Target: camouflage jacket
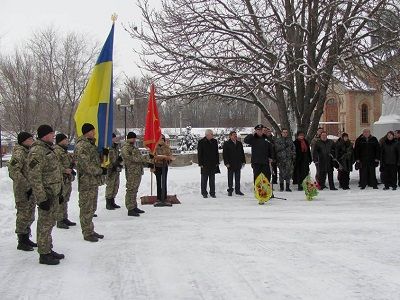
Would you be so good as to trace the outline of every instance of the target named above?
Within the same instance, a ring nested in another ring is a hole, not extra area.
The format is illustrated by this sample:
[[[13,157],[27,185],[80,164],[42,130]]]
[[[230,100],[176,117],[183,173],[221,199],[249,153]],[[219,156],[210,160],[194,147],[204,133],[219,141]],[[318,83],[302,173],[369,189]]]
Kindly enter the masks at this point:
[[[97,151],[97,146],[84,136],[80,136],[77,140],[74,154],[77,161],[78,184],[80,189],[87,187],[91,187],[98,186],[102,184],[102,171],[100,157]]]
[[[155,166],[158,167],[162,167],[163,165],[163,160],[161,159],[157,159],[158,154],[159,155],[172,156],[172,152],[170,148],[167,144],[164,143],[162,144],[157,145],[155,153]],[[169,163],[169,161],[166,162]]]
[[[121,164],[118,160],[118,158],[120,155],[120,148],[119,144],[115,144],[115,142],[112,147],[109,150],[109,156],[108,154],[109,159],[108,172],[117,172]]]
[[[59,199],[58,198],[62,191],[62,173],[60,164],[54,151],[54,147],[40,140],[36,140],[31,147],[28,157],[28,178],[33,190],[33,194],[37,202],[40,203],[49,200]]]
[[[72,169],[73,165],[73,155],[70,153],[68,153],[67,149],[66,149],[59,145],[54,146],[54,151],[56,154],[61,166],[63,174],[63,180],[64,184],[68,184],[72,182],[74,180],[74,176],[64,173],[64,170],[68,169]]]
[[[276,139],[275,144],[276,156],[278,161],[283,162],[287,160],[293,161],[295,157],[296,152],[295,151],[295,147],[293,142],[290,137],[283,138],[285,137],[280,137]]]
[[[149,163],[152,163],[151,160],[143,156],[140,152],[138,148],[137,148],[133,145],[129,143],[126,143],[122,146],[121,151],[121,155],[123,159],[125,166],[126,172],[130,174],[143,174],[143,166]]]
[[[9,176],[13,181],[13,188],[15,194],[20,194],[25,193],[30,190],[31,186],[28,180],[28,169],[27,160],[29,152],[29,149],[21,145],[17,144],[13,149],[12,156],[10,161],[8,165]]]

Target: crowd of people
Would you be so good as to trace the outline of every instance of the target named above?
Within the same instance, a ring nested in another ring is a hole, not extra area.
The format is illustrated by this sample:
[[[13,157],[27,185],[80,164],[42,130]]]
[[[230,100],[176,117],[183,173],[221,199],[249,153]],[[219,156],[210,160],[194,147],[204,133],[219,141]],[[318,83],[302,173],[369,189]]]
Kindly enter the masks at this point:
[[[350,175],[354,168],[359,171],[359,188],[364,189],[368,186],[378,190],[378,181],[376,177],[376,169],[379,165],[380,179],[384,186],[383,190],[395,189],[400,185],[400,130],[390,131],[378,141],[376,137],[372,136],[369,129],[364,129],[353,145],[347,133],[343,133],[337,141],[328,138],[328,134],[320,127],[310,144],[305,137],[305,133],[301,131],[297,132],[295,140],[290,137],[288,129],[282,127],[280,136],[272,135],[271,129],[260,124],[254,127],[254,133],[246,136],[243,142],[251,147],[251,166],[253,170],[254,181],[262,172],[273,185],[279,183],[279,190],[291,192],[291,180],[299,191],[303,190],[302,184],[304,179],[310,174],[310,164],[314,163],[316,167],[316,174],[315,179],[320,190],[326,189],[337,190],[334,178],[334,168],[338,171],[337,181],[343,190],[349,189]],[[198,162],[201,169],[201,193],[204,198],[209,196],[216,198],[215,185],[215,174],[220,172],[217,141],[213,137],[213,131],[209,129],[205,131],[205,137],[198,142]],[[242,142],[238,140],[237,132],[232,131],[223,146],[223,161],[228,171],[228,196],[232,196],[233,190],[237,195],[243,195],[240,188],[241,169],[246,163]],[[206,186],[209,180],[209,194]],[[235,179],[235,188],[233,189],[233,178]],[[325,184],[328,179],[328,188]]]
[[[80,212],[79,216],[83,240],[91,242],[97,242],[105,236],[95,231],[93,219],[96,215],[99,186],[106,183],[106,209],[111,210],[121,208],[114,202],[119,189],[120,173],[124,164],[126,180],[126,187],[125,204],[128,216],[138,217],[145,212],[138,208],[137,195],[143,172],[143,168],[148,167],[156,174],[157,186],[157,206],[168,206],[165,200],[166,186],[162,181],[166,182],[166,173],[168,169],[168,164],[173,158],[169,147],[162,136],[153,154],[144,156],[136,146],[136,136],[135,132],[129,132],[122,149],[119,144],[119,138],[113,133],[112,140],[113,144],[110,149],[106,149],[99,155],[95,137],[96,133],[95,128],[92,124],[86,123],[82,127],[82,134],[76,141],[75,148],[73,153],[68,152],[69,141],[67,136],[62,133],[56,135],[52,127],[48,125],[41,125],[37,130],[37,139],[33,140],[33,135],[27,132],[20,132],[10,160],[8,165],[9,175],[12,180],[16,206],[16,232],[18,239],[17,249],[24,251],[33,251],[36,246],[39,254],[39,264],[56,265],[66,256],[53,250],[52,231],[53,227],[66,229],[77,224],[69,220],[68,213],[68,204],[72,189],[72,183],[76,177],[78,182],[79,204]],[[37,214],[37,244],[31,240],[31,227],[36,217],[36,206],[38,207]]]
[[[167,201],[167,183],[168,165],[174,159],[165,135],[161,136],[154,152],[144,156],[136,146],[136,134],[129,131],[121,148],[119,139],[114,133],[112,137],[113,146],[109,149],[105,149],[99,154],[95,139],[96,135],[95,126],[86,122],[81,128],[82,134],[76,141],[73,154],[68,151],[69,138],[63,133],[56,134],[50,125],[41,125],[37,130],[37,140],[29,132],[20,132],[8,166],[9,175],[12,180],[16,206],[16,232],[18,239],[17,249],[24,251],[33,251],[37,246],[40,264],[56,265],[66,256],[53,250],[52,231],[54,225],[61,229],[66,229],[77,224],[68,219],[68,204],[72,189],[72,183],[77,177],[80,209],[79,218],[83,239],[90,242],[97,242],[105,236],[95,231],[93,220],[96,215],[99,186],[105,183],[106,209],[111,210],[121,208],[115,201],[119,188],[121,169],[125,168],[126,184],[125,205],[128,216],[138,217],[145,212],[138,208],[137,195],[145,166],[156,174],[157,190],[157,200],[154,206],[171,206]],[[282,128],[280,136],[274,136],[269,128],[260,124],[254,127],[254,133],[245,137],[243,142],[251,147],[251,166],[253,170],[254,180],[262,173],[274,184],[279,183],[279,190],[291,192],[291,181],[302,191],[302,182],[310,173],[310,165],[313,161],[316,166],[316,180],[320,189],[326,189],[326,178],[330,189],[335,191],[334,168],[338,170],[339,187],[345,190],[349,189],[350,172],[354,169],[359,170],[359,188],[364,189],[368,186],[377,189],[376,167],[380,166],[380,180],[384,185],[384,190],[391,189],[395,190],[400,183],[400,129],[395,132],[390,131],[380,140],[371,135],[371,131],[366,128],[353,144],[345,132],[337,141],[330,140],[321,127],[310,144],[302,131],[297,132],[295,140],[290,137],[288,129]],[[201,193],[204,198],[211,197],[216,199],[215,174],[220,173],[220,158],[217,140],[213,136],[213,131],[207,128],[204,138],[198,141],[197,153],[201,176]],[[243,196],[241,189],[241,170],[246,164],[243,144],[233,130],[223,145],[222,158],[228,174],[228,196],[236,195]],[[36,216],[37,205],[37,244],[31,240],[31,228]]]

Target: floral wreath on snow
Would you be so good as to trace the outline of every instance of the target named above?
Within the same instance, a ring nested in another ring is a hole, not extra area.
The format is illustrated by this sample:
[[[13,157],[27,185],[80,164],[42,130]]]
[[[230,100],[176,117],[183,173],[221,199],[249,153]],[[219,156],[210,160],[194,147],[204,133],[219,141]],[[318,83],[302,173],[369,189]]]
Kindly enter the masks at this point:
[[[309,201],[313,200],[318,194],[319,184],[315,181],[312,180],[310,175],[306,175],[308,176],[303,180],[302,185],[304,191],[306,196],[306,199]]]

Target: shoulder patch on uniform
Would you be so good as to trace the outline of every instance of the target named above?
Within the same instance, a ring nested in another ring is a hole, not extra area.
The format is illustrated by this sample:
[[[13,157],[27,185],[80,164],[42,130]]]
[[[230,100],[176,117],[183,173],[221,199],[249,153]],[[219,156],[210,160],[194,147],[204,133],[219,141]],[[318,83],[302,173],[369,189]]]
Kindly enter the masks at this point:
[[[29,167],[32,169],[35,168],[36,165],[38,165],[38,161],[34,159],[35,160],[33,160],[29,163]]]

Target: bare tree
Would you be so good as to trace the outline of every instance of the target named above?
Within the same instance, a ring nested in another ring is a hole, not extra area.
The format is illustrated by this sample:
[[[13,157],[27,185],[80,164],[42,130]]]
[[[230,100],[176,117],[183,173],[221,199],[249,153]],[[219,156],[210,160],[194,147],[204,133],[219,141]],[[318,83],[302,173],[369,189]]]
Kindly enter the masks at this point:
[[[4,118],[2,124],[6,130],[10,131],[15,133],[21,131],[33,132],[41,113],[39,97],[43,83],[37,75],[35,68],[33,56],[25,50],[16,50],[14,55],[0,58],[0,93],[3,101],[4,111]]]
[[[332,80],[340,73],[347,82],[357,78],[374,83],[378,89],[394,70],[388,60],[398,55],[399,41],[399,29],[390,25],[382,16],[382,11],[399,12],[399,3],[395,0],[343,0],[325,1],[317,0],[299,1],[277,0],[256,1],[248,0],[185,0],[163,1],[162,12],[153,11],[146,0],[138,0],[138,6],[142,12],[144,23],[138,31],[134,24],[127,28],[132,37],[142,41],[143,47],[139,52],[142,56],[143,68],[153,73],[163,87],[166,98],[187,96],[198,98],[211,96],[224,101],[238,100],[257,106],[276,131],[280,131],[279,122],[283,127],[291,128],[291,116],[299,129],[305,130],[309,139],[315,134]],[[383,29],[392,34],[382,36],[378,44],[372,44],[370,39]],[[278,113],[276,117],[270,112],[275,106]],[[381,49],[391,49],[383,55]]]
[[[52,28],[47,29],[36,32],[30,40],[28,46],[34,56],[36,67],[40,74],[47,83],[45,87],[42,91],[42,99],[51,110],[57,116],[53,123],[58,130],[64,132],[71,137],[73,137],[75,128],[73,118],[77,104],[82,94],[90,71],[93,65],[99,49],[98,44],[92,43],[83,35],[72,32],[67,34],[63,34]]]

